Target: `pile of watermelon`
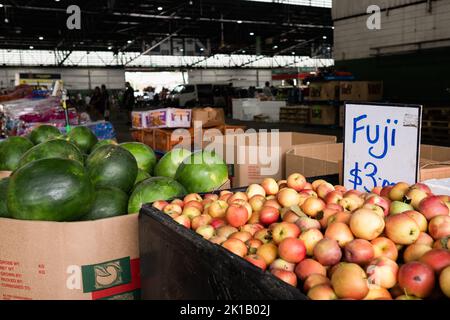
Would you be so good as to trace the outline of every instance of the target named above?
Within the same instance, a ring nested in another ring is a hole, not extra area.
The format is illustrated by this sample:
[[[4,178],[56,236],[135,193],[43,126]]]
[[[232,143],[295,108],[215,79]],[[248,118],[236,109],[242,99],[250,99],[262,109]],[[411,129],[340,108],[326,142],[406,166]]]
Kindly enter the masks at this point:
[[[192,193],[208,192],[220,188],[228,179],[227,166],[221,158],[208,152],[192,153],[184,149],[176,149],[168,153],[158,162],[153,149],[143,144],[134,142],[119,144],[112,140],[99,141],[88,127],[75,127],[64,137],[56,127],[44,125],[32,131],[28,137],[11,137],[0,143],[0,171],[11,171],[11,175],[0,180],[0,217],[24,220],[55,221],[82,221],[103,219],[121,215],[138,213],[143,204],[161,200],[166,200]]]

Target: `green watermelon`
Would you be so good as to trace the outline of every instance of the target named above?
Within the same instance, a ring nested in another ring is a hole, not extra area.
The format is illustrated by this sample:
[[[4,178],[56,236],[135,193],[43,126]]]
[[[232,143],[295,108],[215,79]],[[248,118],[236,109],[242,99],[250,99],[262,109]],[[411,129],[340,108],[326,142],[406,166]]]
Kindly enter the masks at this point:
[[[59,129],[54,126],[48,125],[42,125],[36,128],[30,133],[29,138],[35,145],[54,139],[63,137],[63,136],[59,130]]]
[[[67,136],[69,141],[75,144],[80,150],[82,152],[86,154],[89,154],[91,150],[98,141],[98,140],[94,133],[88,128],[83,126],[79,126],[72,129]]]
[[[60,158],[78,161],[83,165],[83,156],[78,148],[73,144],[67,141],[59,139],[55,139],[40,144],[35,146],[26,152],[22,157],[19,164],[19,167],[22,167],[30,162],[42,159],[53,158]]]
[[[9,213],[8,214],[7,201],[7,189],[9,182],[9,178],[4,178],[0,180],[0,217],[6,218],[10,218],[11,217]]]
[[[135,185],[136,185],[141,182],[149,178],[151,178],[151,175],[148,173],[140,169],[138,169],[138,173],[136,178]]]
[[[185,159],[176,172],[176,180],[182,184],[186,189],[188,193],[201,193],[210,192],[218,189],[228,181],[228,169],[226,164],[221,157],[218,156],[213,153],[204,151],[205,152],[198,152]]]
[[[184,160],[191,155],[191,152],[185,149],[174,149],[163,156],[159,161],[155,167],[154,172],[154,176],[162,176],[166,177],[175,178],[176,172],[178,168],[183,161]]]
[[[91,152],[91,153],[95,151],[98,148],[105,145],[118,145],[118,144],[115,140],[109,139],[105,139],[107,140],[101,140],[92,147]]]
[[[132,214],[134,213],[138,213],[143,204],[150,203],[160,200],[168,200],[172,198],[180,197],[186,195],[186,191],[184,187],[179,183],[173,179],[165,177],[154,177],[144,181],[137,185],[132,194],[129,200],[128,207],[128,213]]]
[[[154,166],[155,166],[157,161],[156,156],[153,150],[148,146],[144,144],[137,142],[132,142],[128,143],[124,143],[120,144],[121,147],[129,151],[135,158],[138,164],[138,168],[151,174],[153,173]]]
[[[114,145],[106,145],[101,147],[100,147],[91,154],[89,156],[86,161],[86,167],[93,183],[96,188],[113,187],[118,188],[127,193],[129,192],[134,185],[138,172],[138,167],[135,159],[132,154],[125,149]]]
[[[8,211],[14,219],[27,220],[60,221],[74,221],[79,219],[88,213],[92,206],[95,194],[94,188],[84,167],[77,161],[65,159],[54,158],[34,161],[17,170],[11,175],[7,192],[7,203]]]
[[[33,147],[33,143],[26,138],[22,137],[11,137],[0,143],[0,171],[14,171],[18,166],[21,158],[27,151]]]
[[[88,220],[95,220],[113,217],[127,214],[128,195],[121,190],[116,188],[101,188],[95,191],[95,198],[93,204],[90,211],[81,219],[85,221]]]

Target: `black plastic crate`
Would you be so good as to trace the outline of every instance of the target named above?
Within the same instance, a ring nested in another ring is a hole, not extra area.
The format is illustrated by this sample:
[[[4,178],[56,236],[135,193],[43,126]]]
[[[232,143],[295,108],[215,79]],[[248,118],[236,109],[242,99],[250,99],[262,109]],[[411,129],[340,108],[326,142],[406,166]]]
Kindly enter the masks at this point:
[[[298,289],[288,285],[275,277],[267,271],[265,272],[220,246],[205,240],[201,236],[179,224],[165,214],[148,204],[143,206],[139,215],[139,235],[142,295],[142,299],[147,300],[151,299],[214,300],[307,300],[306,296]],[[323,177],[332,183],[338,180],[337,176]],[[231,191],[240,191],[246,189],[234,189]]]

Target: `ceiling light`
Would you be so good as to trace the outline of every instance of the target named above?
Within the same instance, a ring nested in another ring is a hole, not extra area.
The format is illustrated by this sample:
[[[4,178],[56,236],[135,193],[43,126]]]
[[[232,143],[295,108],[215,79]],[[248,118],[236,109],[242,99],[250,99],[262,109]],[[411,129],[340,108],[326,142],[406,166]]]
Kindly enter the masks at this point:
[[[162,8],[161,6],[157,8],[158,11],[162,11],[163,10],[163,6]]]
[[[327,38],[327,36],[323,36],[323,39],[326,40]]]
[[[244,50],[242,50],[242,53],[246,53],[246,51]]]
[[[333,25],[332,29],[334,30],[335,28]]]
[[[134,41],[131,40],[128,40],[127,43],[130,44]]]
[[[44,40],[44,37],[40,36],[39,37],[38,39],[40,40]]]
[[[273,45],[273,49],[277,49],[278,47],[276,44],[274,47]]]
[[[183,52],[185,50],[181,48],[180,51],[181,52]]]
[[[293,52],[292,51],[292,55],[295,55],[297,53]]]
[[[108,46],[108,48],[106,49],[111,50],[112,48],[112,46]]]
[[[9,19],[7,18],[5,18],[4,21],[5,23],[9,23]]]
[[[1,9],[4,5],[0,3],[0,7]]]
[[[29,46],[29,49],[34,49],[34,47],[33,46]]]
[[[59,2],[61,0],[55,0],[55,2]]]
[[[238,20],[237,22],[238,24],[242,24],[242,20]]]
[[[331,47],[327,47],[327,50],[330,51],[331,51]]]
[[[200,51],[204,52],[202,51],[206,50],[204,48],[200,48]]]
[[[254,36],[255,35],[254,32],[250,32],[250,34],[249,32],[250,36]]]

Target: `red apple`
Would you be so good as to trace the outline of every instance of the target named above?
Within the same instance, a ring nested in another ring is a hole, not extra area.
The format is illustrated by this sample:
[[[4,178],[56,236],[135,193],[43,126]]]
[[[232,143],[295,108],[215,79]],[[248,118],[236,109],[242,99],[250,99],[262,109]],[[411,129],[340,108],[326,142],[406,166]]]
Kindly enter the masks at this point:
[[[354,195],[350,195],[346,196],[344,195],[343,199],[340,200],[338,204],[342,206],[346,211],[352,211],[356,210],[361,207],[364,203],[364,200],[358,196]]]
[[[416,211],[407,211],[403,213],[407,214],[409,217],[413,218],[419,227],[419,230],[422,232],[426,232],[428,228],[428,224],[427,220],[424,215]]]
[[[181,215],[175,218],[174,219],[174,220],[185,227],[189,229],[191,228],[191,221],[189,217],[185,215]]]
[[[295,174],[292,174],[288,177],[287,182],[288,188],[291,188],[297,191],[299,191],[303,190],[306,183],[306,178],[302,175],[298,173],[293,173]]]
[[[433,238],[429,235],[427,233],[421,232],[418,238],[414,244],[417,244],[426,245],[430,247],[432,247],[434,242]]]
[[[283,215],[282,214],[282,219],[284,222],[293,223],[295,224],[300,218],[301,217],[294,212],[290,210]]]
[[[271,270],[271,272],[274,276],[288,284],[295,287],[297,286],[297,278],[293,272],[277,269],[275,269]]]
[[[312,274],[306,279],[303,285],[303,288],[304,292],[308,292],[311,289],[319,285],[331,285],[331,283],[329,279],[325,276],[320,274]]]
[[[326,196],[330,193],[334,191],[335,191],[335,189],[333,185],[329,183],[323,183],[319,185],[316,192],[318,196],[319,197],[325,200]]]
[[[337,214],[332,215],[328,218],[327,225],[328,226],[334,223],[344,223],[348,225],[350,224],[350,220],[352,216],[351,212],[347,211],[342,211],[340,212],[335,213]]]
[[[191,227],[193,230],[197,230],[198,228],[203,226],[210,225],[212,220],[211,216],[203,214],[201,215],[193,218],[191,223]]]
[[[264,205],[265,206],[271,207],[275,208],[279,210],[282,208],[279,202],[275,199],[269,199],[271,200],[267,200]]]
[[[313,256],[313,252],[314,248],[319,241],[323,239],[323,236],[320,230],[316,229],[311,229],[301,233],[300,237],[299,235],[299,239],[303,241],[305,245],[307,251],[307,255],[309,256]]]
[[[270,270],[277,269],[286,270],[284,271],[294,272],[295,266],[297,266],[293,263],[290,263],[282,259],[276,259],[275,262],[274,260],[270,266]]]
[[[204,212],[206,210],[207,210],[214,201],[215,200],[213,200],[209,198],[210,199],[204,199],[201,203],[203,207]]]
[[[449,214],[449,209],[445,203],[440,197],[436,196],[429,196],[421,201],[419,205],[419,211],[429,220],[437,216],[448,216]]]
[[[418,238],[420,234],[420,229],[415,220],[410,217],[406,214],[398,214],[400,215],[389,216],[386,220],[386,227],[385,232],[388,238],[395,242],[396,244],[405,245],[413,244]]]
[[[234,227],[238,228],[245,225],[249,219],[248,212],[247,208],[245,206],[236,204],[231,204],[228,208],[226,212],[226,219],[229,224],[230,225]]]
[[[378,195],[382,194],[381,193],[382,187],[378,186],[378,187],[373,188],[371,192],[372,193]]]
[[[413,185],[410,189],[418,189],[423,191],[428,194],[432,194],[432,191],[431,190],[426,184],[422,183],[417,183]]]
[[[211,239],[215,234],[215,229],[210,225],[204,225],[202,226],[201,226],[196,229],[195,228],[196,233],[200,235],[207,240]]]
[[[265,201],[266,203],[266,199],[264,196],[260,195],[256,195],[251,198],[250,197],[249,203],[254,211],[259,211],[263,208]]]
[[[249,221],[252,215],[253,211],[251,206],[247,201],[240,199],[236,199],[230,204],[233,204],[243,206],[247,209],[248,214],[247,218],[247,222]]]
[[[296,224],[300,229],[303,233],[304,232],[311,229],[321,229],[320,221],[306,217],[301,217],[297,220]]]
[[[321,227],[325,229],[328,225],[328,219],[332,216],[339,212],[339,211],[332,209],[327,206],[321,213],[320,212],[316,218],[317,219],[319,219],[319,224],[320,222]]]
[[[206,200],[207,199],[209,199],[213,201],[217,201],[219,199],[219,195],[215,194],[207,194],[202,197]]]
[[[229,205],[230,204],[232,203],[236,200],[243,200],[247,202],[249,199],[246,193],[242,192],[237,192],[231,196],[228,200]]]
[[[216,236],[218,235],[214,236],[210,239],[208,240],[211,242],[218,245],[222,245],[222,243],[223,243],[227,240],[226,238],[222,236]]]
[[[256,233],[257,232],[265,228],[262,225],[258,224],[248,224],[241,227],[240,226],[240,231],[242,231],[249,232],[252,236],[253,237]]]
[[[450,298],[450,266],[448,267],[447,267],[443,270],[442,271],[440,275],[439,280],[440,287],[443,293],[449,298]]]
[[[245,243],[251,239],[252,239],[252,235],[248,232],[244,231],[240,231],[235,233],[234,233],[229,236],[229,239],[237,239]]]
[[[175,204],[181,206],[179,207],[184,208],[184,201],[179,199],[175,199],[171,201],[171,204]],[[164,200],[163,202],[165,202]]]
[[[336,191],[332,191],[327,194],[324,199],[327,205],[332,204],[338,204],[339,202],[343,197],[342,193],[339,193],[341,192],[334,190]]]
[[[237,239],[228,239],[221,245],[225,248],[235,254],[241,257],[243,257],[247,255],[248,250],[246,244],[241,241]]]
[[[428,230],[429,234],[436,240],[449,237],[450,235],[450,216],[437,216],[430,220]]]
[[[204,208],[202,202],[197,201],[193,200],[194,201],[185,202],[184,207],[182,208],[186,209],[190,207],[194,207],[201,211],[203,211]]]
[[[185,205],[186,204],[190,202],[193,201],[201,202],[203,199],[200,195],[196,193],[192,193],[185,196],[183,201],[184,201]]]
[[[272,241],[272,233],[270,230],[266,229],[262,229],[262,230],[256,232],[254,236],[254,238],[259,240],[263,242],[264,244]]]
[[[153,203],[152,206],[157,209],[161,211],[163,211],[164,207],[168,205],[169,203],[166,201],[157,201]]]
[[[380,195],[382,197],[384,197],[389,198],[389,194],[393,187],[394,186],[389,186],[385,187],[381,190]]]
[[[228,208],[228,204],[226,201],[220,200],[216,200],[218,201],[215,201],[209,206],[208,213],[211,217],[216,218],[225,218],[226,212],[226,211]]]
[[[347,224],[343,223],[334,223],[329,225],[324,234],[325,238],[336,240],[341,248],[343,248],[350,242],[354,239],[354,237],[350,229]]]
[[[322,301],[337,300],[338,298],[333,290],[330,285],[324,284],[322,285],[318,285],[310,289],[307,294],[308,298],[312,300]]]
[[[250,199],[253,197],[257,195],[266,196],[266,192],[265,190],[261,185],[257,184],[251,184],[247,189],[246,191],[248,199]]]
[[[406,263],[414,261],[419,261],[420,259],[424,254],[432,249],[430,246],[418,244],[413,244],[408,246],[405,250],[403,254],[404,262]]]
[[[211,221],[210,225],[215,229],[218,229],[226,225],[226,222],[222,219],[217,218],[213,218]]]
[[[318,242],[314,248],[313,253],[314,257],[318,262],[324,266],[332,266],[336,264],[341,260],[342,256],[341,248],[339,246],[338,242],[335,240],[324,238]]]
[[[328,182],[322,179],[317,180],[313,181],[312,186],[313,190],[316,191],[319,186],[324,183],[326,183]]]
[[[399,183],[398,183],[390,190],[389,194],[389,198],[393,201],[403,201],[403,197],[404,198],[406,193],[410,187],[410,185],[406,183],[402,182]]]
[[[410,204],[412,205],[415,210],[418,210],[420,207],[420,202],[424,199],[428,197],[428,193],[420,189],[416,188],[410,188],[405,195],[405,197]]]
[[[302,261],[295,267],[295,272],[297,276],[300,280],[304,281],[310,276],[314,274],[319,274],[325,276],[327,272],[325,267],[315,260],[311,259],[306,259]]]
[[[390,201],[385,198],[382,197],[377,195],[371,195],[365,200],[365,204],[369,204],[376,205],[382,208],[384,212],[384,216],[388,216],[389,215]]]
[[[185,207],[183,210],[182,214],[188,216],[191,220],[195,218],[196,217],[200,216],[202,213],[202,211],[195,207],[191,206],[192,207]]]
[[[250,224],[260,224],[260,212],[258,211],[254,211],[251,216],[249,221],[247,222]]]
[[[277,194],[279,190],[279,186],[277,182],[272,178],[265,178],[262,183],[261,185],[264,189],[266,193],[266,195],[275,195]],[[285,183],[287,184],[287,180]]]
[[[229,200],[233,194],[232,192],[227,192],[229,193],[224,193],[220,195],[219,200],[220,200],[224,201],[228,203]]]
[[[385,257],[381,257],[375,259],[370,262],[366,269],[368,279],[368,283],[377,285],[387,289],[393,288],[397,283],[397,276],[399,268],[396,262],[392,260]]]
[[[248,248],[248,252],[251,254],[256,254],[258,248],[263,245],[263,242],[257,239],[251,239],[247,241],[246,244]]]
[[[303,190],[312,190],[314,189],[311,183],[307,182],[307,184],[306,182]]]
[[[342,195],[346,193],[347,191],[347,190],[344,186],[340,185],[336,185],[335,188],[335,190],[341,193]]]
[[[396,261],[398,257],[398,250],[395,243],[391,240],[382,236],[371,241],[371,243],[374,249],[374,258],[386,257],[394,261]]]
[[[446,237],[448,238],[445,238],[438,240],[434,242],[433,247],[435,249],[443,249],[450,250],[450,237]]]
[[[238,230],[238,229],[234,227],[230,226],[226,225],[228,226],[221,227],[217,229],[217,235],[220,236],[224,237],[227,239],[232,234],[239,231]]]
[[[276,259],[278,254],[278,250],[277,246],[272,243],[265,243],[257,249],[257,255],[263,258],[267,265],[269,265],[273,263]]]
[[[284,260],[291,263],[298,263],[306,258],[306,248],[302,240],[294,238],[287,238],[280,243],[278,248],[279,256]]]
[[[179,205],[173,204],[169,204],[164,207],[163,212],[173,218],[180,216],[183,210]]]
[[[419,261],[429,266],[438,274],[444,269],[449,266],[450,266],[450,251],[443,249],[431,249],[433,250],[429,251],[422,256]]]
[[[273,207],[267,206],[265,206],[260,212],[260,217],[259,217],[261,224],[265,225],[266,226],[271,224],[277,222],[280,216],[279,210]]]
[[[277,195],[277,199],[280,204],[284,207],[290,207],[298,205],[300,200],[300,197],[296,190],[290,188],[286,188],[281,190],[280,190],[278,194]]]
[[[331,283],[334,290],[336,294],[339,298],[350,298],[359,300],[365,298],[369,292],[369,289],[364,270],[356,264],[350,263],[344,263],[337,268],[334,272],[331,278]]]
[[[359,265],[365,265],[369,263],[373,260],[374,256],[374,249],[372,245],[369,241],[361,239],[356,239],[346,244],[345,249],[345,255],[346,261],[351,263],[355,263]]]
[[[318,198],[310,197],[302,204],[301,208],[304,213],[311,217],[315,218],[321,212],[325,209],[326,205],[324,201]]]
[[[283,223],[279,223],[273,230],[272,233],[273,241],[277,244],[279,244],[284,240],[288,238],[297,238],[300,234],[300,230],[298,226],[292,223],[282,222]]]
[[[255,266],[263,270],[264,272],[267,268],[267,265],[265,261],[262,258],[255,254],[251,254],[253,255],[246,256],[245,259],[246,260]]]
[[[392,297],[388,290],[382,287],[375,285],[370,285],[369,283],[369,292],[363,300],[392,300]]]
[[[380,206],[368,204],[364,204],[361,209],[368,209],[373,211],[379,215],[380,217],[384,219],[385,216],[384,211]]]
[[[360,209],[354,212],[350,220],[350,228],[353,233],[355,237],[367,240],[372,240],[378,237],[383,231],[385,227],[385,223],[383,219],[375,212],[371,210],[365,209]]]
[[[318,197],[317,193],[313,190],[309,189],[305,189],[301,191],[300,190],[299,195],[304,196],[308,198],[309,197],[311,197],[318,198]]]
[[[412,295],[421,298],[425,298],[432,294],[435,284],[435,276],[433,270],[427,265],[423,263],[419,262],[410,262],[400,267],[398,275],[398,281],[400,286],[404,291],[408,295]]]

